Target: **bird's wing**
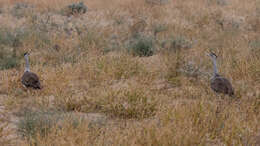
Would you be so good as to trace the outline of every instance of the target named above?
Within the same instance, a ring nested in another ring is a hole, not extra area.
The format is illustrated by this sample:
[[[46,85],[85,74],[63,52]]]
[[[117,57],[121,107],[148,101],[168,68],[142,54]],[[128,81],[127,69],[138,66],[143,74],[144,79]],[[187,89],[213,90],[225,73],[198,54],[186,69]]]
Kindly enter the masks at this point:
[[[234,94],[234,90],[229,80],[225,78],[222,78],[223,82],[225,85],[226,91],[227,89],[227,94],[232,95]]]
[[[21,81],[22,79],[22,83],[26,86],[29,86],[29,81],[30,83],[29,79],[30,81],[28,72],[25,72],[23,75]]]
[[[232,95],[233,95],[233,89],[231,84],[226,78],[220,77],[216,77],[218,78],[214,78],[211,83],[211,87],[214,91],[227,94]]]
[[[22,82],[25,86],[37,88],[40,88],[40,82],[38,77],[35,73],[29,72],[25,72],[23,76],[22,77]]]

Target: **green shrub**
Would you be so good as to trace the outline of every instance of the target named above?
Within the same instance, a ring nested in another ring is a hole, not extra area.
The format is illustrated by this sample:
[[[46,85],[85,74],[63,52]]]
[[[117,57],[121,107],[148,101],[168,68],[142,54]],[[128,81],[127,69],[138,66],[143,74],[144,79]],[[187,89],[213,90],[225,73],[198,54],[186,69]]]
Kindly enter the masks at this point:
[[[37,111],[39,112],[29,110],[25,110],[24,113],[22,120],[19,121],[18,126],[18,132],[24,137],[31,138],[35,136],[39,133],[42,136],[46,136],[46,135],[48,132],[54,125],[58,120],[58,117],[54,115],[58,114],[53,112],[47,111]]]
[[[19,18],[25,17],[26,16],[31,13],[31,8],[32,10],[33,6],[26,3],[20,2],[18,3],[16,3],[13,7],[11,11],[11,14],[16,17]]]
[[[0,32],[0,44],[3,45],[8,46],[12,46],[13,45],[16,40],[17,42],[17,39],[15,35],[11,32],[10,31],[6,31],[3,29],[1,29]]]
[[[21,56],[17,56],[16,53],[16,49],[11,50],[13,51],[7,50],[6,50],[0,47],[0,70],[10,69],[12,68],[19,67],[20,63],[19,63],[22,57]]]
[[[167,0],[145,0],[146,3],[152,5],[164,5],[169,3],[171,1]]]
[[[155,52],[154,44],[155,46],[154,40],[150,37],[148,37],[139,35],[137,36],[131,41],[130,42],[129,46],[128,47],[128,51],[135,56],[144,57],[152,56]]]
[[[4,58],[3,60],[0,59],[1,60],[0,67],[1,70],[13,68],[17,67],[19,64],[19,60],[15,57],[6,57],[8,58]]]
[[[24,30],[24,28],[20,28],[12,30],[9,30],[9,28],[3,28],[1,29],[0,30],[0,46],[13,47],[15,48],[21,46],[24,39],[25,40],[29,34],[29,32]]]
[[[225,0],[208,0],[209,4],[223,6],[225,6],[229,3]]]
[[[22,136],[31,140],[35,138],[39,135],[43,137],[47,136],[51,129],[53,128],[57,128],[61,129],[65,123],[65,122],[69,121],[69,125],[70,124],[75,128],[79,126],[83,119],[75,116],[71,114],[66,114],[65,112],[61,111],[46,109],[48,110],[41,110],[35,111],[28,109],[24,109],[20,114],[22,117],[20,121],[18,123],[18,131]]]
[[[66,13],[68,16],[78,14],[82,14],[86,13],[88,9],[87,6],[85,6],[83,2],[78,2],[80,3],[74,3],[68,6],[67,7]]]

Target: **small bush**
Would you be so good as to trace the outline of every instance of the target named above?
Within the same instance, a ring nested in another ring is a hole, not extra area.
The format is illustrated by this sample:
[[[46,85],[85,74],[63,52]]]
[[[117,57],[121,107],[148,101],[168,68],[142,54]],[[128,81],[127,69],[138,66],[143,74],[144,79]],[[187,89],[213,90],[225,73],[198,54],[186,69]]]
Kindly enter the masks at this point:
[[[38,134],[39,134],[42,136],[46,136],[46,135],[51,128],[56,124],[59,118],[58,116],[57,118],[57,113],[49,111],[37,111],[39,112],[29,110],[25,110],[23,114],[23,116],[22,120],[19,121],[18,126],[18,131],[23,137],[32,138]]]
[[[3,60],[0,59],[1,60],[0,67],[1,70],[13,68],[17,67],[19,64],[19,60],[15,57],[6,57],[8,58],[4,58]]]
[[[0,52],[0,70],[10,69],[12,68],[19,67],[20,64],[19,63],[21,59],[21,57],[20,56],[16,56],[16,49],[13,49],[13,51],[9,51],[5,50],[2,48],[0,48],[1,49]]]
[[[144,57],[152,56],[154,54],[155,50],[154,45],[155,45],[153,39],[151,37],[141,36],[137,36],[134,40],[130,42],[130,44],[128,48],[130,48],[127,50],[135,56]]]
[[[105,99],[105,101],[103,111],[116,117],[124,118],[129,119],[134,118],[138,119],[147,118],[155,115],[156,109],[156,102],[154,98],[146,95],[143,91],[139,90],[128,91],[122,90],[120,90],[116,92],[111,92]]]
[[[225,6],[229,3],[225,0],[208,0],[209,4],[215,4],[221,6]]]
[[[17,41],[17,39],[13,33],[9,31],[6,31],[2,29],[0,31],[0,44],[3,45],[8,46],[12,46],[14,43],[16,39]]]
[[[87,9],[87,5],[86,7],[83,2],[78,2],[80,3],[74,3],[68,6],[67,7],[67,12],[66,12],[68,16],[73,15],[79,14],[83,14],[86,13],[88,8]]]
[[[25,17],[27,14],[30,14],[30,9],[31,9],[34,7],[26,3],[18,2],[20,3],[15,4],[11,11],[11,14],[16,17],[19,18]]]
[[[148,4],[155,5],[162,5],[170,3],[169,2],[169,0],[146,0],[144,1]]]
[[[24,28],[20,28],[12,30],[9,30],[9,28],[3,28],[1,29],[0,30],[0,46],[13,47],[15,48],[21,46],[24,39],[25,40],[29,34],[29,32],[24,30]]]
[[[54,128],[62,128],[62,124],[65,124],[64,121],[69,120],[71,125],[75,128],[79,125],[81,118],[77,118],[71,115],[72,114],[67,114],[61,111],[53,110],[45,110],[33,111],[29,109],[25,109],[21,114],[22,118],[18,123],[18,132],[24,137],[29,139],[30,140],[34,139],[37,136],[46,137],[53,127]]]
[[[0,70],[13,68],[19,66],[19,62],[22,57],[23,56],[17,56],[17,53],[16,55],[19,46],[21,46],[23,41],[24,41],[28,34],[27,32],[20,28],[12,30],[11,30],[7,28],[3,28],[1,29],[0,30]]]

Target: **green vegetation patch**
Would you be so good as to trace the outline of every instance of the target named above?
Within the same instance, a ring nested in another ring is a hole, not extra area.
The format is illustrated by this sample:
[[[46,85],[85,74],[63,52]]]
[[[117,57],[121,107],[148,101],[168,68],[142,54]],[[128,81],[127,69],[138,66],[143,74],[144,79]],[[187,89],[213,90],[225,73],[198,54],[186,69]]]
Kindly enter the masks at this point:
[[[81,121],[82,119],[74,117],[74,116],[65,113],[61,111],[53,110],[43,110],[35,111],[28,109],[26,109],[21,113],[22,117],[18,123],[18,132],[24,137],[31,140],[35,138],[37,137],[35,136],[40,136],[44,137],[48,135],[48,134],[52,128],[62,128],[62,124],[67,120],[71,121],[72,126],[77,127]]]
[[[0,70],[10,69],[12,68],[19,67],[20,65],[20,61],[22,57],[21,56],[17,56],[16,53],[16,49],[11,50],[3,49],[1,46],[0,49]]]
[[[86,13],[88,9],[86,5],[82,2],[78,2],[80,3],[73,3],[67,6],[66,10],[65,11],[66,15],[70,16],[73,15],[82,14]]]
[[[130,41],[130,42],[128,46],[128,53],[129,51],[132,55],[142,57],[148,57],[154,55],[155,51],[155,43],[153,38],[151,37],[140,35],[136,36]]]

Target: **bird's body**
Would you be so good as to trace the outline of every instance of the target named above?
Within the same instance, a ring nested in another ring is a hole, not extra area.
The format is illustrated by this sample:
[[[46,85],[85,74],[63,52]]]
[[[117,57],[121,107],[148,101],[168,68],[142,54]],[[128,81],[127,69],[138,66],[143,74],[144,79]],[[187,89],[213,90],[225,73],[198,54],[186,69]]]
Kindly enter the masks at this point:
[[[26,53],[24,55],[26,63],[25,71],[21,79],[22,84],[26,87],[29,88],[29,87],[35,89],[41,89],[41,85],[39,79],[39,77],[34,73],[30,71],[29,64],[29,60],[28,55],[30,54]]]
[[[216,76],[211,79],[211,83],[210,83],[212,90],[213,90],[218,93],[229,94],[227,95],[232,96],[234,95],[234,91],[231,84],[228,79],[225,78],[220,76],[220,75],[217,74]]]
[[[41,89],[41,87],[40,82],[38,77],[35,73],[27,71],[25,71],[22,77],[22,84],[26,87],[30,87],[34,89]]]
[[[234,90],[229,80],[225,78],[218,74],[216,59],[218,57],[213,53],[211,52],[209,55],[211,58],[213,62],[213,66],[214,70],[213,77],[211,78],[210,85],[212,90],[218,93],[221,93],[226,94],[230,96],[233,96],[234,94]]]

